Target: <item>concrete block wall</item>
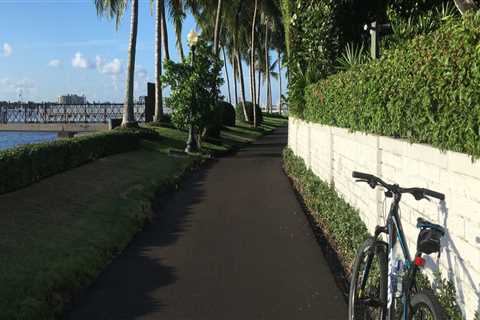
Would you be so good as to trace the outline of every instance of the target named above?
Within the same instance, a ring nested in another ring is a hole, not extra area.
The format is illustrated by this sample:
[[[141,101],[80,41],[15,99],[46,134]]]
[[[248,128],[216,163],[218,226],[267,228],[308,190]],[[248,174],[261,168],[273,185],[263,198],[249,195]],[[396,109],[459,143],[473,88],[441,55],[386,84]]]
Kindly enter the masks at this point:
[[[411,253],[415,252],[418,233],[415,222],[419,216],[446,227],[448,231],[443,241],[443,246],[440,258],[432,255],[427,260],[426,273],[431,276],[435,270],[441,269],[443,277],[447,277],[455,283],[459,302],[468,320],[473,319],[476,311],[480,310],[480,161],[473,162],[469,155],[449,151],[443,152],[428,145],[414,144],[398,139],[348,131],[344,129],[305,122],[291,117],[289,123],[289,146],[297,156],[303,158],[308,167],[319,177],[326,182],[333,183],[338,194],[359,211],[362,219],[372,233],[377,224],[383,224],[388,211],[390,200],[385,205],[383,192],[379,189],[373,190],[365,184],[356,183],[352,177],[352,171],[358,171],[374,174],[389,182],[394,182],[407,187],[424,187],[446,194],[446,199],[444,203],[433,200],[429,202],[425,200],[417,201],[407,194],[402,198],[401,209],[401,217]]]

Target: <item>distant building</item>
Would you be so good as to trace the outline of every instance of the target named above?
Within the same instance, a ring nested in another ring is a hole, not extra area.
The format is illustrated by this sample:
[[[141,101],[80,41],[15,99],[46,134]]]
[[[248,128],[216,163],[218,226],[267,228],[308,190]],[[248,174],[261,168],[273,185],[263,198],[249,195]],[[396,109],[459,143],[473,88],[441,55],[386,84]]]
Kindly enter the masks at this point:
[[[71,105],[76,104],[85,104],[87,103],[86,98],[85,96],[80,96],[73,94],[71,95],[63,95],[58,97],[58,103],[61,104]]]

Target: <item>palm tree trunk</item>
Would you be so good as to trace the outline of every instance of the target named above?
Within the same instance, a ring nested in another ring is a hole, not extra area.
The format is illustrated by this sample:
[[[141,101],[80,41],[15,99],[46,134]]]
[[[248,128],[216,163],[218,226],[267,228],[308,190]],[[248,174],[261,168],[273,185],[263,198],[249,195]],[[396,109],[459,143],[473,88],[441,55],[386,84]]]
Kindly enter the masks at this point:
[[[258,5],[258,0],[255,0],[255,5],[253,18],[252,22],[251,39],[251,58],[252,80],[252,103],[254,104],[253,109],[253,125],[255,129],[257,122],[257,117],[255,104],[256,100],[255,75],[254,69],[255,71],[255,30],[257,17]]]
[[[281,63],[281,56],[280,49],[277,49],[278,57],[277,64],[278,62],[278,70],[279,88],[279,113],[282,114],[282,79],[281,70],[282,72]]]
[[[176,23],[175,27],[176,37],[176,41],[177,51],[178,51],[182,64],[185,60],[185,56],[182,44],[182,37],[181,39],[182,33],[182,25],[177,23]]]
[[[232,104],[231,90],[230,86],[230,82],[227,63],[226,55],[225,51],[225,47],[222,47],[223,54],[224,60],[224,65],[226,77],[227,86],[229,99],[229,103]]]
[[[236,57],[239,72],[240,84],[240,89],[242,104],[244,115],[245,120],[248,121],[250,120],[247,113],[246,108],[245,101],[246,103],[245,96],[245,87],[243,71],[242,62],[237,48]]]
[[[233,64],[231,60],[230,62],[233,66],[234,84],[235,102],[235,106],[239,105],[238,104],[238,98],[237,79],[238,69],[235,60],[235,56],[233,59]]]
[[[257,91],[257,103],[260,108],[261,98],[261,70],[259,67],[258,72],[258,87],[256,93]]]
[[[217,7],[215,23],[214,36],[214,53],[217,57],[219,53],[219,46],[220,38],[219,40],[220,32],[220,19],[222,11],[222,7],[223,1],[221,0],[217,0]]]
[[[161,121],[163,117],[163,98],[161,77],[162,73],[162,17],[162,5],[161,5],[164,0],[157,0],[156,5],[156,26],[155,35],[156,39],[155,48],[155,78],[156,82],[155,91],[155,108],[154,121],[157,122]]]
[[[272,83],[269,79],[268,84],[268,95],[267,93],[268,99],[268,104],[270,109],[270,113],[273,113],[273,109],[272,92]]]
[[[166,20],[167,20],[165,13],[165,5],[164,1],[166,0],[161,0],[161,33],[164,49],[164,51],[165,59],[170,60],[169,48],[168,41],[168,35],[167,24]]]
[[[137,126],[134,114],[134,81],[135,67],[136,47],[138,28],[138,0],[132,0],[131,27],[130,41],[129,45],[128,54],[128,63],[127,72],[125,100],[123,113],[122,126],[127,127]]]
[[[266,76],[267,98],[266,97],[267,103],[266,105],[267,111],[271,112],[271,107],[269,99],[269,93],[268,88],[270,88],[270,67],[269,46],[268,47],[269,38],[268,40],[269,34],[269,29],[268,18],[265,22],[265,68]]]

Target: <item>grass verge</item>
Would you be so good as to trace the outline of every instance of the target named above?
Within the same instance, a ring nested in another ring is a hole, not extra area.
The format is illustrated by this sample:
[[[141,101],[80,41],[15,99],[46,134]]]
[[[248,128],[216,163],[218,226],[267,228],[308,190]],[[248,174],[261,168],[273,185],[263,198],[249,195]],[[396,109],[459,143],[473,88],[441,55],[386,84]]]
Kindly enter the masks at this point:
[[[151,217],[151,205],[154,197],[167,188],[176,188],[185,174],[206,159],[202,156],[190,157],[176,157],[169,154],[171,150],[184,150],[186,133],[171,128],[150,126],[149,140],[141,140],[138,150],[106,157],[40,181],[26,188],[0,196],[0,319],[50,319],[61,318],[64,307],[74,297],[91,284],[103,268],[124,249],[133,237]],[[221,154],[258,138],[278,126],[286,124],[286,120],[267,119],[262,127],[255,129],[242,125],[225,129],[219,138],[205,143],[203,153],[207,155]]]

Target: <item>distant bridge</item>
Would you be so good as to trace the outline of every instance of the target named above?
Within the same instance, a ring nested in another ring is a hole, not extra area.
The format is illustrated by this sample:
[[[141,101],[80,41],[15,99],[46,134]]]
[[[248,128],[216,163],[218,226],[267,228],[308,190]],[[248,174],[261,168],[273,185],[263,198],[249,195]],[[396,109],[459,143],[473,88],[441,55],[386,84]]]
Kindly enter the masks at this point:
[[[117,119],[122,118],[123,112],[123,104],[96,104],[74,105],[68,105],[52,103],[0,103],[0,131],[34,131],[76,133],[108,130],[110,119]],[[134,107],[135,118],[140,122],[145,122],[145,104],[136,104]]]

